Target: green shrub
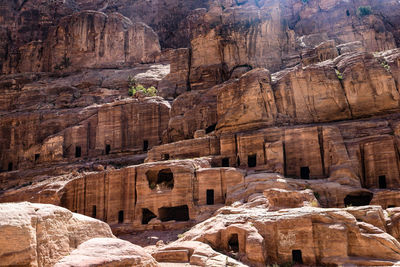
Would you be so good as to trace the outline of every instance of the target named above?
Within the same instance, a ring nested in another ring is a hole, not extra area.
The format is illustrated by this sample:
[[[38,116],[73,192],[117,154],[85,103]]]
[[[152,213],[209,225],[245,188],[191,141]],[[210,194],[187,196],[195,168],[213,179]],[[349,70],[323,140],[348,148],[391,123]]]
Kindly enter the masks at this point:
[[[381,62],[381,64],[385,69],[386,71],[391,72],[391,68],[390,67],[386,61],[382,61],[384,62]]]
[[[313,200],[311,203],[311,206],[314,207],[319,207],[319,202],[317,200]]]
[[[146,96],[152,97],[157,95],[157,89],[153,86],[146,88],[142,85],[137,83],[137,82],[134,78],[130,77],[128,79],[128,84],[129,88],[128,93],[129,96],[135,96],[136,94],[136,93],[140,92]]]
[[[371,6],[362,6],[358,7],[358,9],[357,14],[361,17],[366,16],[372,14],[372,10]]]
[[[341,72],[339,70],[335,70],[337,76],[339,80],[343,80],[343,76]]]

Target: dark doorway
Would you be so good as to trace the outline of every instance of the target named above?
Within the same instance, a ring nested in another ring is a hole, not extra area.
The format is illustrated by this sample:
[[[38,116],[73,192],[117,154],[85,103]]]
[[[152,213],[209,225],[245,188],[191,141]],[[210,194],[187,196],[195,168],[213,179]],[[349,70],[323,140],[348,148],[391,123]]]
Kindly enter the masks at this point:
[[[149,144],[148,140],[144,140],[143,143],[143,150],[144,152],[148,151]]]
[[[109,156],[111,149],[111,148],[110,144],[106,144],[105,152],[107,156],[108,154]]]
[[[75,152],[75,156],[76,158],[81,157],[81,147],[80,146],[76,146]]]
[[[163,156],[163,160],[169,160],[170,159],[170,155],[168,154],[164,154]]]
[[[120,224],[124,222],[124,212],[122,209],[120,212],[119,210],[118,217],[118,223],[120,223]]]
[[[346,10],[346,15],[349,16],[350,16],[350,11],[348,10]]]
[[[97,209],[96,205],[93,205],[92,210],[92,217],[95,218],[96,218],[97,213]]]
[[[172,171],[169,169],[163,169],[159,171],[157,179],[157,184],[169,189],[173,189],[174,185],[174,177]]]
[[[207,205],[214,205],[214,190],[210,189],[209,188],[206,192],[207,198]]]
[[[292,250],[292,262],[295,263],[299,264],[303,264],[302,254],[301,250]]]
[[[154,189],[173,189],[174,185],[174,176],[172,171],[168,168],[169,169],[163,169],[159,171],[154,170],[150,170],[146,172],[146,176],[148,181],[149,188],[153,190]]]
[[[148,209],[147,208],[143,208],[142,211],[142,224],[147,224],[154,218],[156,218],[156,215]]]
[[[248,155],[248,167],[256,167],[257,163],[257,155],[255,154],[251,155]]]
[[[13,163],[11,162],[9,162],[8,167],[8,171],[12,171],[13,169]]]
[[[40,156],[40,154],[35,154],[35,162],[39,160]]]
[[[205,133],[206,131],[206,134],[210,133],[214,131],[216,127],[216,124],[214,124],[206,128]]]
[[[397,206],[393,205],[388,205],[388,208],[395,208]]]
[[[222,167],[229,167],[229,158],[223,158],[222,161]]]
[[[232,234],[229,239],[228,244],[229,249],[234,252],[239,252],[239,245],[238,234]]]
[[[238,155],[237,160],[237,166],[239,167],[241,163],[240,161],[240,157]]]
[[[301,167],[300,170],[300,175],[301,179],[310,179],[310,172],[309,167]]]
[[[182,206],[170,207],[163,207],[159,209],[158,210],[159,214],[159,218],[162,222],[174,220],[177,221],[188,221],[189,219],[189,212],[187,204]]]
[[[383,176],[379,176],[379,188],[382,189],[386,189],[387,187],[386,179],[385,175],[381,175]]]
[[[373,194],[368,192],[360,192],[360,193],[356,195],[357,194],[351,195],[347,195],[344,200],[345,207],[346,206],[362,206],[369,205],[373,197]]]

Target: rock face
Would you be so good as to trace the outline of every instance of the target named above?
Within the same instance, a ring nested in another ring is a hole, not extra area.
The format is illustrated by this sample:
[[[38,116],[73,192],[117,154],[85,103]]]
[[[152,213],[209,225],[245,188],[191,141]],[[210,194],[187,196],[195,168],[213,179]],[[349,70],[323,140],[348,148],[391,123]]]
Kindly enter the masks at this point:
[[[241,261],[256,265],[271,264],[276,263],[281,264],[292,261],[301,262],[307,265],[351,264],[360,265],[392,265],[399,260],[400,243],[385,231],[385,223],[383,213],[379,207],[350,208],[341,210],[337,209],[304,208],[300,209],[281,210],[280,212],[266,212],[261,208],[242,208],[238,207],[221,209],[219,215],[198,225],[185,234],[182,240],[194,240],[208,243],[212,248],[237,254]],[[313,250],[318,243],[318,250]]]
[[[65,110],[57,114],[51,114],[39,112],[23,116],[9,116],[2,118],[3,123],[2,140],[2,170],[13,170],[19,168],[25,168],[41,164],[69,159],[74,160],[84,157],[91,157],[129,151],[136,153],[142,152],[161,142],[162,134],[167,127],[169,104],[159,99],[135,100],[130,99],[87,109],[79,109]],[[49,121],[55,121],[58,123],[49,125]],[[28,141],[27,131],[31,136]],[[76,111],[80,112],[77,116]]]
[[[106,68],[122,66],[128,66],[138,63],[153,63],[160,52],[160,47],[158,43],[158,37],[151,28],[142,23],[133,23],[127,18],[117,13],[113,13],[109,15],[100,12],[88,11],[84,11],[61,19],[59,25],[49,32],[47,39],[42,43],[38,42],[34,43],[30,43],[20,48],[21,52],[21,60],[17,72],[70,70],[78,68]]]
[[[154,267],[159,266],[155,260],[139,246],[134,245],[127,241],[113,238],[93,238],[83,243],[69,255],[61,259],[55,266],[59,267],[74,266],[127,266],[150,267]]]
[[[163,262],[185,263],[189,263],[196,266],[222,266],[246,266],[237,261],[214,250],[208,245],[200,242],[192,241],[186,241],[184,242],[180,242],[177,244],[172,244],[162,248],[156,251],[153,255],[158,261]]]
[[[400,265],[400,194],[400,87],[400,3],[396,0],[379,1],[367,0],[206,0],[108,1],[70,0],[62,1],[18,0],[0,4],[0,69],[0,131],[0,202],[27,201],[59,205],[81,215],[73,214],[65,209],[26,203],[0,205],[5,218],[0,224],[0,264],[43,266],[127,266],[189,265],[204,266],[262,266],[279,264],[383,266]],[[140,248],[113,237],[108,226],[83,215],[102,220],[110,225],[115,234],[126,234],[132,231],[168,231],[176,239],[175,231],[191,228],[174,243],[145,248],[152,256]],[[145,97],[155,91],[151,86],[158,88],[157,96]]]
[[[0,211],[2,219],[0,223],[0,260],[3,265],[14,265],[45,266],[54,265],[59,259],[68,254],[80,244],[92,238],[99,237],[105,237],[112,238],[113,236],[108,225],[102,222],[78,214],[74,214],[66,209],[50,205],[40,204],[32,204],[24,202],[22,203],[9,203],[0,205]]]
[[[1,123],[0,130],[1,170],[13,170],[31,167],[52,162],[70,160],[76,161],[84,157],[94,157],[109,154],[115,154],[130,151],[136,154],[142,153],[153,146],[161,143],[163,132],[167,129],[169,114],[170,104],[159,98],[136,99],[128,98],[128,83],[129,77],[133,77],[140,83],[146,86],[157,86],[158,82],[167,74],[169,67],[161,64],[145,65],[131,69],[117,70],[88,71],[83,73],[72,74],[57,79],[48,75],[34,74],[25,74],[2,76],[0,86],[3,94],[0,100]]]
[[[378,4],[371,1],[352,3],[340,1],[318,1],[308,2],[272,0],[268,1],[213,1],[209,10],[199,10],[190,17],[191,28],[195,29],[191,40],[192,54],[190,77],[191,89],[204,89],[231,78],[236,69],[246,67],[250,69],[260,67],[275,71],[286,67],[290,67],[301,62],[306,63],[326,60],[334,57],[338,54],[334,46],[357,41],[361,41],[364,48],[368,51],[381,51],[396,48],[395,36],[399,35],[394,27],[376,15],[361,16],[357,14],[358,7],[370,4],[375,12],[382,9],[386,9],[386,4]],[[398,25],[399,21],[391,11],[387,18]],[[398,11],[400,6],[393,1],[389,5]],[[316,27],[317,21],[323,24]]]
[[[118,65],[116,59],[121,63],[139,63],[140,61],[131,62],[135,59],[153,59],[152,53],[158,50],[158,41],[154,40],[154,32],[142,23],[150,25],[160,36],[163,47],[187,47],[190,35],[184,22],[185,17],[194,9],[207,6],[207,1],[180,1],[164,0],[150,3],[138,1],[91,1],[79,0],[57,1],[27,0],[29,1],[3,2],[0,8],[2,26],[0,30],[0,69],[5,73],[39,69],[43,67],[54,67],[62,63],[65,52],[62,48],[69,48],[70,38],[74,37],[77,44],[74,49],[83,48],[82,52],[75,50],[76,60],[80,59],[79,63],[89,66],[89,63],[99,66],[100,60],[103,65]],[[50,62],[46,58],[45,62],[41,62],[42,50],[50,47],[43,47],[45,40],[48,45],[57,44],[58,48],[51,60],[58,60]],[[124,54],[112,53],[117,51],[115,47],[119,47],[130,55],[125,59]],[[99,61],[90,60],[86,61],[80,58],[86,54]],[[85,43],[79,44],[77,36],[88,37]],[[129,41],[136,41],[135,45],[129,43],[130,48],[126,47]],[[71,31],[72,24],[76,30]],[[129,37],[134,32],[138,34]],[[108,32],[101,30],[107,28]],[[56,43],[57,38],[60,43]]]
[[[27,200],[39,202],[50,202],[76,212],[102,220],[112,225],[114,229],[122,231],[144,229],[167,229],[180,228],[196,221],[202,214],[201,208],[210,205],[215,208],[219,205],[225,203],[226,195],[229,188],[243,181],[243,173],[232,168],[210,168],[209,159],[200,159],[196,160],[187,160],[150,163],[114,170],[93,173],[72,177],[59,177],[52,181],[44,182],[39,186],[26,190],[28,187],[23,188],[17,193],[4,194],[1,198],[1,202]]]

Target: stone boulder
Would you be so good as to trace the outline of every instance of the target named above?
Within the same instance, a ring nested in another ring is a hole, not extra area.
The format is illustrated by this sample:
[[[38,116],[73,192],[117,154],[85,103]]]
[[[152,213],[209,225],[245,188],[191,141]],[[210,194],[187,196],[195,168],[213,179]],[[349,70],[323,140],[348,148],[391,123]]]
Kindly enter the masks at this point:
[[[118,266],[155,267],[160,265],[141,247],[133,244],[127,241],[113,238],[93,238],[83,243],[69,255],[61,259],[54,267],[68,267],[73,266],[77,267],[102,266]]]
[[[19,203],[10,203],[0,204],[0,247],[0,261],[2,265],[51,266],[55,264],[58,260],[67,255],[79,245],[84,242],[92,238],[99,237],[113,238],[114,237],[109,226],[105,223],[82,215],[73,213],[66,209],[48,204],[33,204],[26,202]]]
[[[199,266],[212,266],[218,267],[233,266],[242,267],[247,266],[238,261],[214,250],[208,245],[200,242],[194,241],[183,241],[183,242],[179,240],[175,242],[159,249],[152,253],[153,257],[158,261],[162,263],[164,262],[183,263],[190,263],[190,265]]]

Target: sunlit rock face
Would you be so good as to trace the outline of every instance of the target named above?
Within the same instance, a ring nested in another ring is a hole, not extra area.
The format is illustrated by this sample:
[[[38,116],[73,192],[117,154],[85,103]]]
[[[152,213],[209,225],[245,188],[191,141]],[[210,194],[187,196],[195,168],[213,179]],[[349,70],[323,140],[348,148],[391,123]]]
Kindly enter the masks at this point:
[[[400,15],[400,1],[346,0],[135,0],[107,1],[69,0],[63,1],[19,0],[0,3],[0,203],[0,232],[0,265],[65,266],[271,266],[276,264],[381,266],[400,265],[400,166]],[[153,246],[142,248],[113,237],[111,231],[122,238]]]
[[[103,222],[78,214],[73,213],[66,209],[51,205],[39,204],[33,204],[26,202],[20,203],[9,203],[0,205],[0,211],[2,218],[0,225],[1,237],[0,259],[3,265],[49,266],[54,265],[58,260],[67,255],[78,246],[88,240],[97,237],[112,238],[114,237],[109,226]]]
[[[21,47],[20,61],[16,70],[18,72],[30,72],[64,70],[70,70],[86,68],[107,68],[125,66],[130,66],[136,63],[150,63],[154,62],[160,51],[160,47],[158,43],[158,37],[154,31],[145,24],[136,22],[134,23],[127,18],[118,13],[114,13],[107,15],[101,12],[89,11],[84,11],[62,18],[57,26],[50,30],[46,39],[42,42],[38,41],[29,43]]]

